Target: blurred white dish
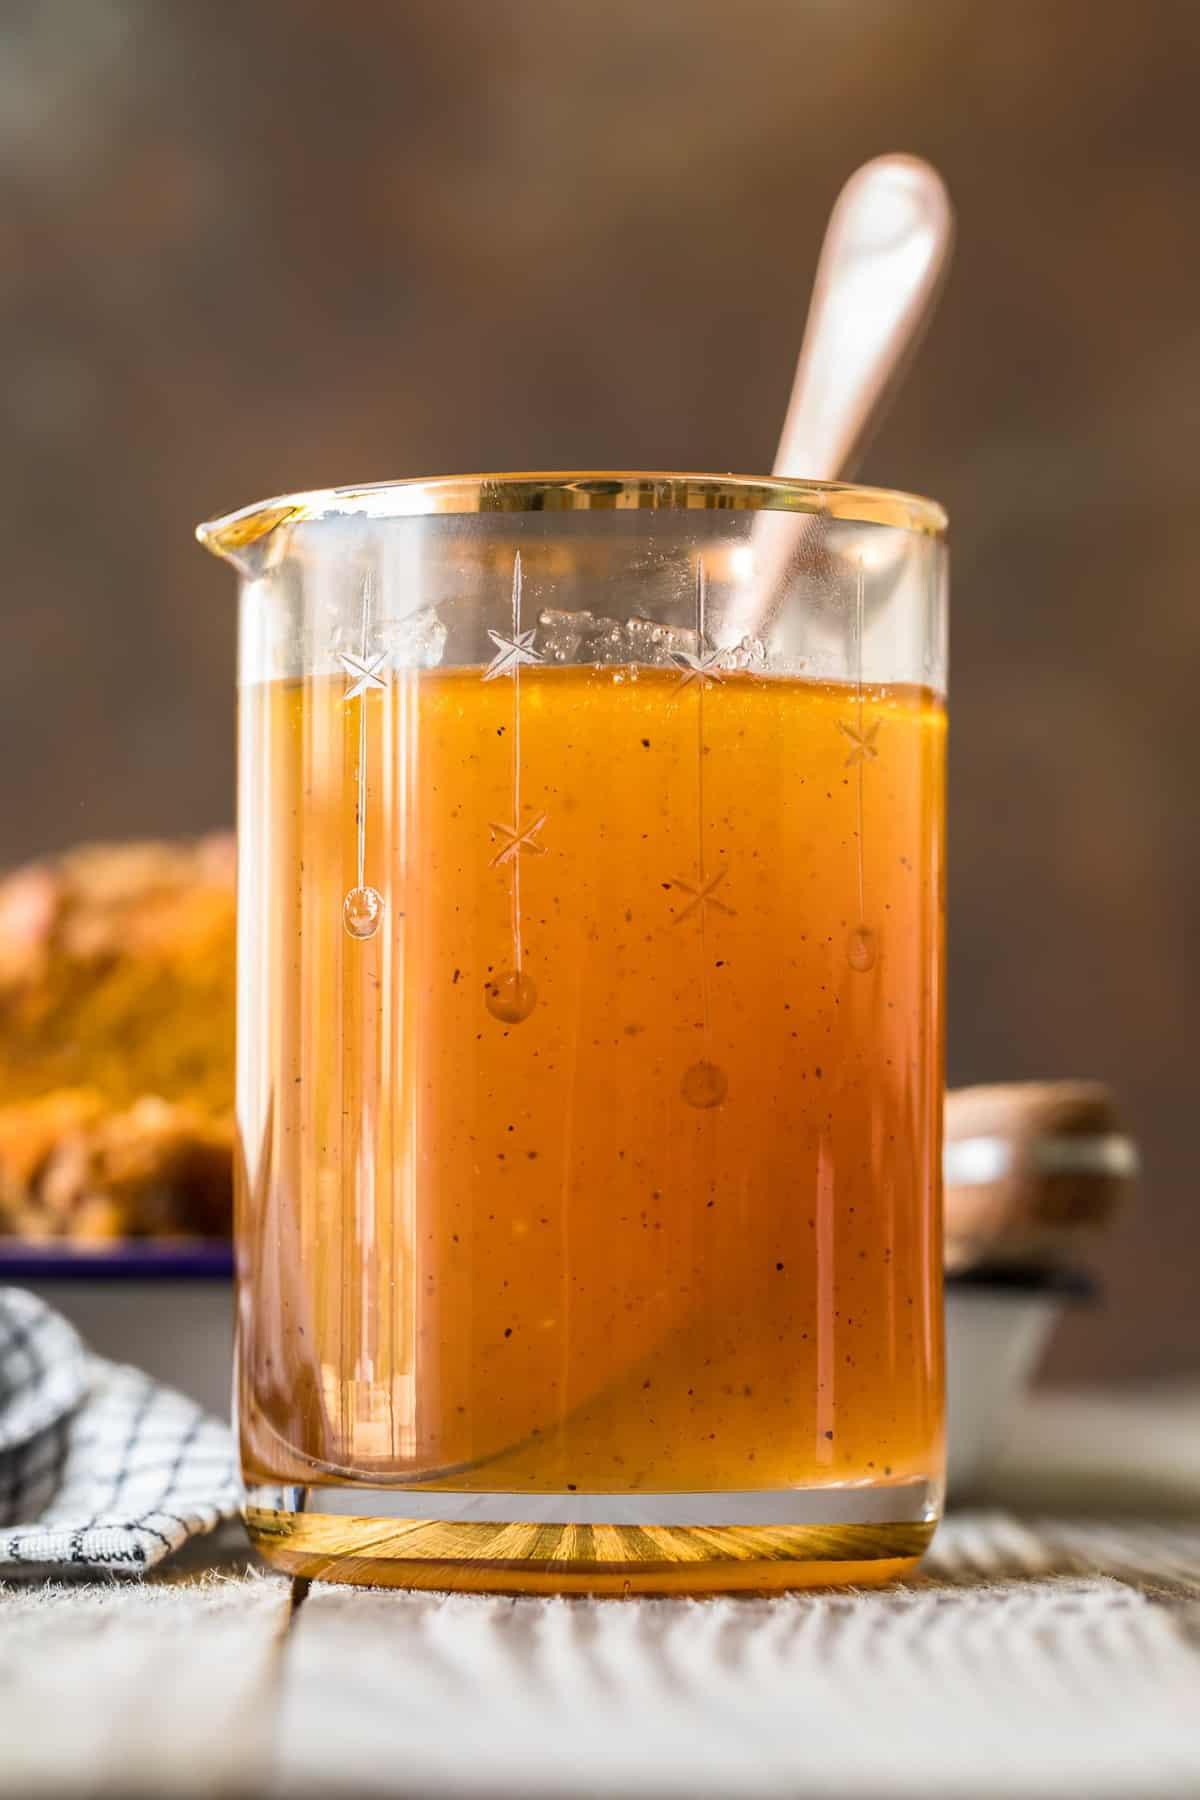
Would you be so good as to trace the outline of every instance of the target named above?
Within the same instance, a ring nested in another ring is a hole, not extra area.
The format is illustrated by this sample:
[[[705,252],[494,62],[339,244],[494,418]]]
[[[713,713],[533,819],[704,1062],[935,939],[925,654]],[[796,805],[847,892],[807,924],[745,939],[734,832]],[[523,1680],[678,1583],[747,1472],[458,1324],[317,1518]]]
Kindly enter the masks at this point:
[[[1091,1295],[1091,1284],[1082,1276],[1059,1271],[1025,1271],[1013,1269],[949,1277],[946,1284],[947,1486],[953,1501],[977,1492],[985,1481],[989,1465],[1002,1448],[1014,1405],[1028,1386],[1065,1305]]]
[[[15,1243],[0,1248],[0,1282],[31,1289],[70,1320],[96,1355],[141,1368],[156,1379],[193,1398],[219,1418],[230,1417],[232,1391],[232,1253],[228,1244],[132,1244],[103,1249],[75,1250]]]

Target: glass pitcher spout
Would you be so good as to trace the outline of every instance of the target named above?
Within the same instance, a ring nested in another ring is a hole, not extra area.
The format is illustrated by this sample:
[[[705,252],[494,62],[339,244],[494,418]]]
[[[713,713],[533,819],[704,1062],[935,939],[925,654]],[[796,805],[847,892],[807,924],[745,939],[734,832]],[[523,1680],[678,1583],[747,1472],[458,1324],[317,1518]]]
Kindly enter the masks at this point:
[[[254,504],[196,526],[195,533],[198,542],[215,555],[232,563],[243,577],[253,577],[261,572],[278,527],[307,512],[303,497],[297,496],[284,499],[274,499]]]

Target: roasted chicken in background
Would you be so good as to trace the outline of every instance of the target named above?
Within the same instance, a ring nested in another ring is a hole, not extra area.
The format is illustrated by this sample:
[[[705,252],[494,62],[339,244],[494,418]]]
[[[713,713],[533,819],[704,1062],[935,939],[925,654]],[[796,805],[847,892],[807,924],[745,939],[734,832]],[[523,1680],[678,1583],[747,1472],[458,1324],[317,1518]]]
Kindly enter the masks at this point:
[[[152,842],[87,847],[23,867],[0,880],[0,1232],[32,1239],[104,1240],[119,1237],[229,1234],[232,1205],[235,959],[234,843],[225,833],[184,844]]]

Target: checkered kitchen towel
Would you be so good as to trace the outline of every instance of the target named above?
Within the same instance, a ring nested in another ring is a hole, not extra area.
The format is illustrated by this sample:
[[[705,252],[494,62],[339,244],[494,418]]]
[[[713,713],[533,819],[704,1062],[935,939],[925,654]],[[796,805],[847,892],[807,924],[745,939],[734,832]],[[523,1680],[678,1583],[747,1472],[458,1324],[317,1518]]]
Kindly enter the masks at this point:
[[[139,1371],[91,1356],[69,1323],[32,1293],[0,1286],[0,1578],[19,1571],[44,1575],[97,1572],[139,1573],[155,1565],[192,1536],[209,1531],[236,1512],[240,1495],[229,1430],[192,1402]]]

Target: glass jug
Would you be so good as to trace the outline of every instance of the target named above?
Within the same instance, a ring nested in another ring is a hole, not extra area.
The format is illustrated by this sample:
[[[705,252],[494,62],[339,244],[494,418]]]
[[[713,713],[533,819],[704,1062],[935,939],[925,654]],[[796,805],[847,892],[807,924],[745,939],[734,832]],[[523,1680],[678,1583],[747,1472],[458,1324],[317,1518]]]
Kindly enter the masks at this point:
[[[946,584],[944,514],[929,501],[861,487],[710,476],[617,473],[462,477],[272,499],[199,530],[240,572],[237,1418],[252,1540],[269,1562],[296,1575],[381,1584],[520,1592],[707,1592],[885,1581],[914,1567],[940,1514],[943,1466],[940,1197]]]

